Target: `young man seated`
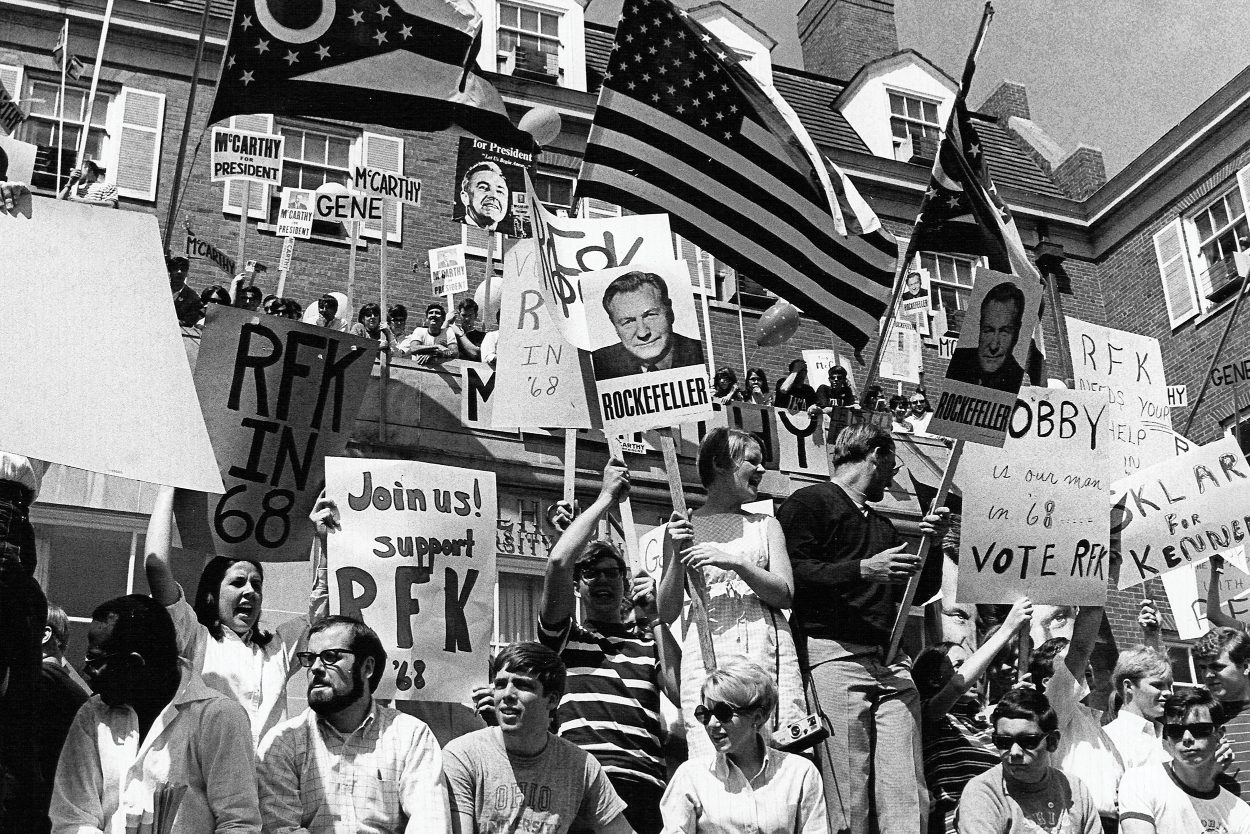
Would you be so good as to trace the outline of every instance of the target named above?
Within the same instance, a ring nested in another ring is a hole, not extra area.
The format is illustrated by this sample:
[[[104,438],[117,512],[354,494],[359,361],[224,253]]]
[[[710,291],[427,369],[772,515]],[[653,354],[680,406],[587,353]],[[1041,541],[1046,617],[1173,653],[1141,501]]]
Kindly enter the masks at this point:
[[[1204,689],[1191,689],[1167,697],[1163,717],[1163,748],[1172,760],[1165,763],[1154,763],[1127,770],[1119,785],[1120,834],[1168,834],[1172,832],[1217,832],[1221,834],[1250,834],[1250,806],[1216,783],[1221,768],[1216,755],[1223,738],[1224,709],[1212,694]]]
[[[970,780],[963,791],[957,811],[956,822],[958,834],[1006,834],[1010,832],[1044,831],[1050,834],[1099,834],[1102,830],[1098,812],[1089,792],[1079,779],[1070,779],[1050,763],[1059,741],[1058,718],[1044,695],[1032,688],[1020,688],[1009,691],[996,706],[992,715],[993,743],[1000,752],[1002,763]]]

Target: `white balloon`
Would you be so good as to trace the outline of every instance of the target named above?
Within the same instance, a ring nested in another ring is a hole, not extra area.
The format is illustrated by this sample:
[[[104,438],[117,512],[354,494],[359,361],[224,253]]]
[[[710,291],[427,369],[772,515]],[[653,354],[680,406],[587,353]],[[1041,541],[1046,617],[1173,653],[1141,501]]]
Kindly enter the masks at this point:
[[[538,105],[529,110],[520,120],[518,127],[532,135],[536,143],[540,146],[545,146],[551,143],[560,133],[562,126],[562,120],[560,114],[552,107],[545,105]]]

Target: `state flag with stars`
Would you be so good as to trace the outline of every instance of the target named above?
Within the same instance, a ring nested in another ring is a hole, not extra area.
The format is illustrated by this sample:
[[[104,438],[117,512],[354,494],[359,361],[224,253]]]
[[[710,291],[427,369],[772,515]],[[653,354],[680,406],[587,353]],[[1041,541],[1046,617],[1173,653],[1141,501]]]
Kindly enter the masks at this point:
[[[481,18],[470,0],[237,0],[227,49],[209,123],[238,114],[265,113],[329,118],[418,130],[442,130],[455,123],[487,139],[516,141],[518,135],[495,88],[477,72],[475,63],[480,41]]]
[[[638,212],[668,211],[672,230],[804,311],[859,352],[876,334],[889,302],[898,251],[897,242],[871,217],[868,223],[845,223],[827,171],[801,124],[739,62],[734,53],[694,19],[667,0],[626,0],[597,106],[578,183],[578,196],[593,196]],[[844,234],[849,225],[864,234]]]

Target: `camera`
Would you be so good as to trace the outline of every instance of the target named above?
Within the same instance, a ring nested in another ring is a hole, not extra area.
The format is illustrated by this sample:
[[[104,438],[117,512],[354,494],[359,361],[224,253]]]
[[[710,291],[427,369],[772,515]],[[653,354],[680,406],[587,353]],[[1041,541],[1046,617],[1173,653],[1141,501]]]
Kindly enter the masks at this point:
[[[806,750],[827,739],[830,735],[830,731],[818,715],[810,714],[783,727],[772,735],[773,746],[785,752],[794,753]]]

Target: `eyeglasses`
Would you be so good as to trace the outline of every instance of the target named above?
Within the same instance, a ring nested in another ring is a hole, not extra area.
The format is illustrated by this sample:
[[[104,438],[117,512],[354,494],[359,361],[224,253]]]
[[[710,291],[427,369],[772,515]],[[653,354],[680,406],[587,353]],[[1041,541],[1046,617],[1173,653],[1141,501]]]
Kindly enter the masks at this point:
[[[1031,751],[1035,749],[1049,737],[1049,733],[1012,736],[993,733],[992,738],[993,746],[1002,751],[1007,751],[1017,744],[1024,750]]]
[[[1165,739],[1174,742],[1179,742],[1187,731],[1195,740],[1204,740],[1210,737],[1215,731],[1216,727],[1213,722],[1197,722],[1184,724],[1162,724],[1162,734]]]
[[[725,724],[735,716],[749,711],[754,707],[736,708],[724,703],[712,702],[711,706],[703,704],[696,706],[694,713],[696,720],[706,726],[710,721],[714,716],[720,724]]]
[[[83,674],[90,676],[100,674],[108,663],[115,659],[127,656],[127,652],[115,652],[106,654],[85,658],[82,668]]]
[[[311,668],[316,660],[320,659],[323,665],[328,666],[335,665],[345,655],[355,655],[356,653],[351,650],[334,648],[336,649],[326,649],[316,653],[307,651],[296,653],[296,657],[303,668]]]
[[[610,580],[614,580],[620,578],[622,573],[619,567],[596,568],[592,567],[585,567],[578,570],[579,576],[586,581],[592,581],[597,578],[601,577]]]

